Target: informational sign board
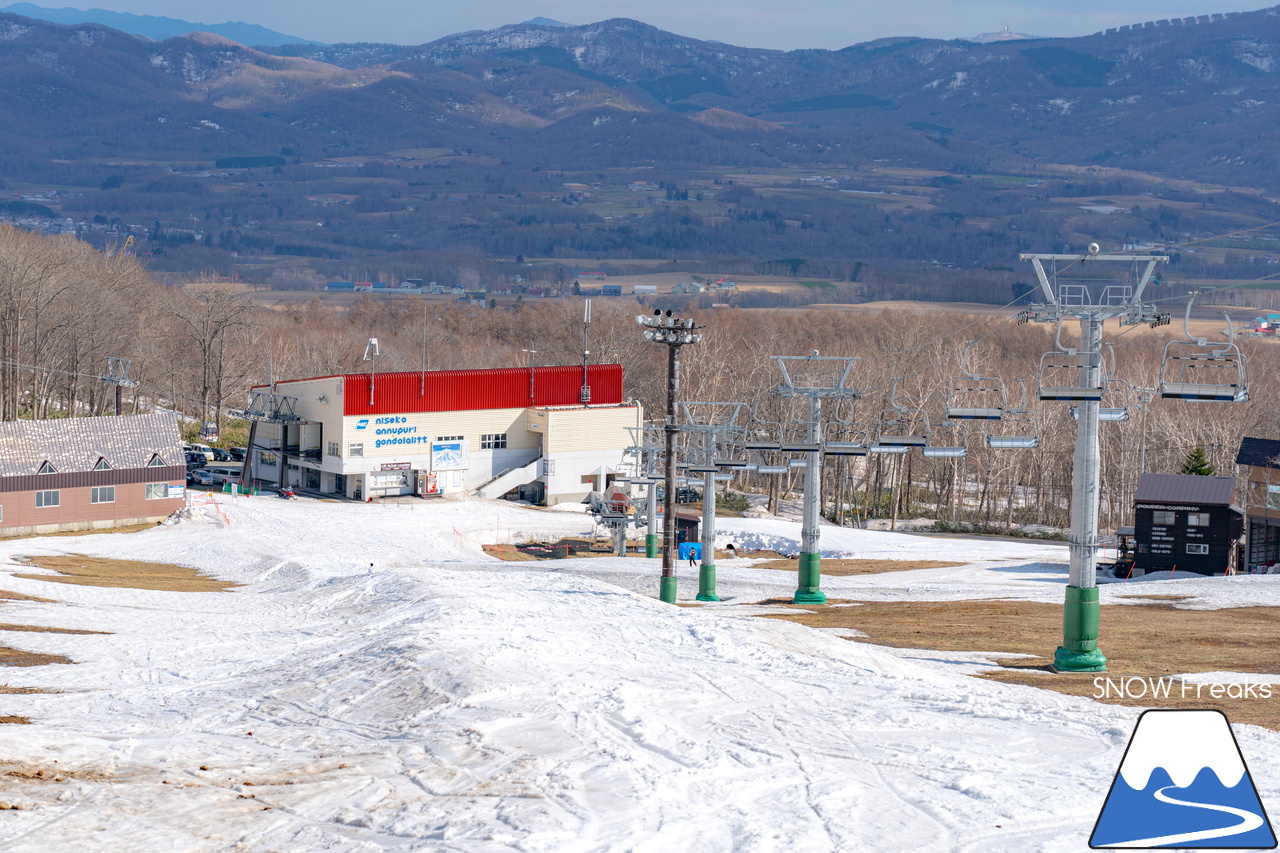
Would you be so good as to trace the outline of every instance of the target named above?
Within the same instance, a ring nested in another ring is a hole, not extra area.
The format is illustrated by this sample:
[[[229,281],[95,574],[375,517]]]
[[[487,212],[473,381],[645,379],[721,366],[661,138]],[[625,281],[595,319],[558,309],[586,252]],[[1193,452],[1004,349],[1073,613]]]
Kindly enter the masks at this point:
[[[168,498],[172,499],[175,498],[183,498],[185,494],[185,486],[180,484],[176,485],[168,485]]]
[[[435,471],[466,470],[469,466],[469,442],[465,439],[433,442],[431,446],[431,469]]]

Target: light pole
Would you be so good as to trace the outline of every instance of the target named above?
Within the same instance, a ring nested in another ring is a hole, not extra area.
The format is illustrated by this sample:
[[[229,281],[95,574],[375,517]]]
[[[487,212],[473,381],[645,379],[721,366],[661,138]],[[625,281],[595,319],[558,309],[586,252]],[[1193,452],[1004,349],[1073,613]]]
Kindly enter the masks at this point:
[[[521,352],[527,352],[530,356],[530,379],[529,402],[530,407],[536,406],[536,387],[535,383],[536,371],[536,349],[528,348],[530,349],[522,349]]]
[[[679,379],[679,351],[681,346],[699,342],[702,336],[695,331],[701,328],[691,319],[682,319],[674,316],[670,308],[664,313],[656,309],[652,317],[637,316],[637,323],[645,327],[644,338],[668,346],[668,374],[667,411],[664,429],[666,451],[663,538],[663,565],[660,583],[660,600],[666,603],[676,603],[677,583],[674,569],[675,533],[674,520],[676,467],[675,438],[679,431],[676,421],[676,407]]]

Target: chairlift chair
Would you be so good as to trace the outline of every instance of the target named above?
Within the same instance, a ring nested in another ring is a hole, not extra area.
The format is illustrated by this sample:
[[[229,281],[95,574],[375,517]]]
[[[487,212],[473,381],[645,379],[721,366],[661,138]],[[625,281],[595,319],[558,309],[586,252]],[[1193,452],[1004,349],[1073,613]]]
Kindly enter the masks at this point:
[[[962,376],[949,380],[946,402],[946,418],[960,420],[1000,420],[1007,405],[1004,381],[997,377],[985,377],[977,374],[969,367],[968,356],[974,341],[966,342],[961,359]]]
[[[922,454],[929,458],[961,458],[967,455],[964,424],[953,421],[945,421],[942,423],[933,425],[930,439],[930,443],[921,448]]]
[[[1130,415],[1130,384],[1124,380],[1116,379],[1106,379],[1104,383],[1104,399],[1113,402],[1119,402],[1121,405],[1105,407],[1100,406],[1098,410],[1098,421],[1115,422],[1128,422]],[[1079,407],[1074,405],[1070,407],[1070,415],[1073,420],[1079,420]]]
[[[1072,348],[1065,347],[1061,341],[1062,325],[1059,321],[1056,336],[1056,348],[1042,355],[1037,375],[1038,399],[1049,401],[1100,401],[1104,393],[1101,369],[1097,386],[1081,386],[1082,368],[1086,366],[1085,359],[1091,357],[1089,353],[1081,353]]]
[[[868,452],[870,429],[866,424],[833,421],[825,424],[824,453],[828,456],[865,456]]]
[[[1193,300],[1188,302],[1184,325],[1187,340],[1173,340],[1165,345],[1160,372],[1159,397],[1197,402],[1245,402],[1249,400],[1247,370],[1247,360],[1234,342],[1234,332],[1227,314],[1228,341],[1211,343],[1204,337],[1190,335],[1189,320]]]
[[[992,425],[999,431],[994,433],[989,428],[986,437],[986,445],[992,449],[1032,449],[1038,447],[1039,435],[1039,419],[1035,412],[1027,408],[1025,383],[1018,379],[1022,392],[1022,400],[1018,407],[1007,410],[999,425]]]
[[[902,405],[895,399],[898,380],[894,380],[890,396],[890,408],[883,409],[879,415],[876,432],[876,444],[880,446],[923,446],[928,443],[929,433],[929,420],[926,412],[921,409],[913,409]]]

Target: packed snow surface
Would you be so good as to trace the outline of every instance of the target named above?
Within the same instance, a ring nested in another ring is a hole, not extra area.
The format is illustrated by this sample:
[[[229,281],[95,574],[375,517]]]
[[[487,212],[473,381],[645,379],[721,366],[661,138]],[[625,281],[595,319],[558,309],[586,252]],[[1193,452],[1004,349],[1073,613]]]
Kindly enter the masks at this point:
[[[719,563],[720,605],[677,608],[657,602],[658,561],[632,557],[520,563],[494,561],[480,545],[586,533],[591,519],[477,500],[393,506],[219,496],[219,505],[194,505],[178,520],[138,534],[0,541],[0,588],[59,602],[5,601],[0,622],[108,632],[79,635],[4,631],[0,644],[70,656],[76,663],[9,670],[7,682],[54,692],[0,696],[0,714],[25,714],[33,724],[1,726],[0,797],[23,808],[0,812],[0,848],[9,851],[596,851],[1083,851],[1139,711],[973,677],[984,655],[884,648],[756,615],[762,599],[791,596],[796,576],[739,559]],[[1066,549],[1057,544],[938,538],[824,527],[823,555],[960,561],[964,566],[823,579],[832,598],[910,602],[1002,597],[1060,603],[1066,581]],[[166,592],[47,583],[13,576],[31,570],[14,556],[68,553],[179,563],[245,585],[225,592]],[[1280,576],[1167,581],[1199,608],[1273,603]],[[800,525],[786,520],[723,519],[720,543],[795,551]],[[1264,803],[1279,792],[1280,738],[1260,728],[1235,727]],[[697,568],[680,566],[681,599],[693,598]],[[1103,602],[1133,603],[1113,584],[1101,590]]]

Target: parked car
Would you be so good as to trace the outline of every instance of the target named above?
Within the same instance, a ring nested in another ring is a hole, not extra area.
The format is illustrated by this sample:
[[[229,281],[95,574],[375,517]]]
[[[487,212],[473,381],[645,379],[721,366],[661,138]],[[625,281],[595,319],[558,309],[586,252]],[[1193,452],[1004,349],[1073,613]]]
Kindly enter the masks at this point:
[[[212,449],[214,460],[220,462],[233,461],[233,457],[229,450],[224,448],[214,447]]]
[[[190,453],[197,453],[203,455],[207,461],[214,461],[214,456],[212,448],[207,445],[198,443],[197,443],[182,446],[184,451]]]
[[[247,456],[247,449],[243,447],[230,447],[229,451],[232,461],[244,462]]]
[[[195,484],[208,486],[214,484],[214,475],[208,469],[196,469],[190,472],[191,482]]]
[[[202,468],[206,466],[209,460],[202,454],[194,452],[188,452],[184,454],[186,465],[189,471],[198,468]]]
[[[219,486],[227,482],[239,482],[241,475],[241,469],[223,466],[209,466],[206,470],[211,478],[211,484]]]

